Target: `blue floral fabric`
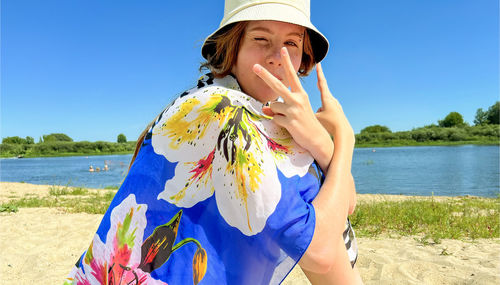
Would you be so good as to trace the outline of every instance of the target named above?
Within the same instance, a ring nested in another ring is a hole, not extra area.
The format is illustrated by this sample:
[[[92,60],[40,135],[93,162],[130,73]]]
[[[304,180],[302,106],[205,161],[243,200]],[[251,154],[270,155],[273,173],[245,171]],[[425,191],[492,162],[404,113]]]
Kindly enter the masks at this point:
[[[89,247],[77,262],[65,284],[279,284],[304,253],[312,239],[315,223],[314,207],[310,204],[319,191],[320,181],[309,170],[314,161],[309,153],[296,144],[285,129],[280,128],[261,112],[262,104],[241,91],[236,80],[231,75],[218,80],[210,74],[201,77],[196,87],[183,93],[158,116],[145,138],[137,157],[106,213]]]

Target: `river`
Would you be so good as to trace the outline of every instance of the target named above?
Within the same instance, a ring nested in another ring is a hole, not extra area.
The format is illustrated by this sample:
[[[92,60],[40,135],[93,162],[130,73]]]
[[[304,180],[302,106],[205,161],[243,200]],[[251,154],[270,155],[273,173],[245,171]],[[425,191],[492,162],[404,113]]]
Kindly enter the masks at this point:
[[[470,195],[489,197],[495,197],[500,193],[499,178],[499,146],[487,146],[465,145],[463,146],[428,146],[406,147],[370,148],[356,148],[354,152],[352,170],[358,193],[402,194],[407,195],[432,195],[447,196]],[[106,156],[87,156],[10,159],[0,159],[0,181],[23,182],[38,184],[81,186],[96,188],[103,188],[109,186],[119,186],[125,177],[131,155],[110,155]],[[89,172],[89,166],[103,168],[105,163],[109,166],[109,171]]]

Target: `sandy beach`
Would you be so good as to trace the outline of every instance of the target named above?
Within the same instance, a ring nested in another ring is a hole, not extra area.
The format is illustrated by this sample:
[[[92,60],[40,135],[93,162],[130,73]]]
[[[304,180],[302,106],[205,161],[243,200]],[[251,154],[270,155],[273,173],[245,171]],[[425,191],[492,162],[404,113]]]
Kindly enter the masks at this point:
[[[414,237],[388,238],[358,238],[359,256],[357,264],[365,284],[500,284],[500,239],[480,239],[472,241],[464,241],[443,239],[440,244],[422,245]],[[60,284],[80,255],[88,246],[101,219],[102,215],[78,213],[66,213],[64,209],[44,208],[21,208],[15,213],[0,213],[0,284]],[[46,196],[50,186],[0,182],[0,202],[28,195]],[[294,285],[310,284],[297,266],[283,284]],[[405,196],[373,195],[365,194],[358,197],[359,202],[405,199]]]

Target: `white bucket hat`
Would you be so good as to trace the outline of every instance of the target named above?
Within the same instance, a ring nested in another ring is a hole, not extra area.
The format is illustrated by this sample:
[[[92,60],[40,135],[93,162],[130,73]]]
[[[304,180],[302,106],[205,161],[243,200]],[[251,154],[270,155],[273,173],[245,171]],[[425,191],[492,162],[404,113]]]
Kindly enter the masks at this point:
[[[206,59],[215,52],[215,46],[210,39],[223,31],[231,24],[242,21],[259,20],[271,20],[285,22],[300,25],[308,29],[316,63],[320,62],[326,55],[328,50],[329,44],[325,36],[319,32],[317,28],[310,22],[310,0],[276,0],[272,1],[258,0],[225,0],[224,16],[218,29],[213,33],[207,37],[202,47],[202,56]]]

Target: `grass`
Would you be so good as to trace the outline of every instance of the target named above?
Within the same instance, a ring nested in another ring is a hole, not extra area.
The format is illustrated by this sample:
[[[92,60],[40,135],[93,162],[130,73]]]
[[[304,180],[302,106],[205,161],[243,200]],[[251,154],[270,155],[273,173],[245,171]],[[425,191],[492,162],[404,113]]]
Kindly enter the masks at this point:
[[[71,188],[67,187],[50,186],[49,191],[49,195],[52,196],[56,196],[75,195],[86,195],[90,192],[86,189],[81,187]]]
[[[113,190],[102,190],[91,191],[85,188],[79,187],[55,186],[51,186],[49,189],[49,195],[44,197],[28,195],[22,198],[14,199],[0,205],[0,212],[17,212],[19,208],[35,208],[40,207],[59,208],[72,213],[104,214],[112,200],[116,192]]]
[[[117,185],[111,185],[109,186],[105,186],[104,189],[113,190],[118,190],[119,188],[119,186]]]
[[[402,201],[390,201],[363,203],[358,204],[355,212],[350,218],[357,235],[361,237],[376,237],[381,235],[412,236],[418,236],[417,240],[423,244],[434,243],[439,243],[442,238],[455,239],[500,238],[500,222],[499,218],[500,206],[500,197],[494,198],[465,197],[456,199],[447,199],[443,201],[411,199]]]
[[[0,208],[0,212],[8,212],[6,213],[16,212],[18,211],[18,207],[14,205],[1,205]]]
[[[433,199],[411,199],[400,201],[362,202],[358,203],[355,213],[349,217],[358,237],[368,237],[389,236],[393,237],[404,236],[412,236],[422,244],[440,243],[441,239],[500,238],[500,195],[496,198],[463,197],[446,199],[438,201]],[[67,212],[76,213],[104,214],[116,192],[116,187],[107,187],[114,190],[104,189],[93,191],[80,187],[52,186],[49,190],[49,195],[44,197],[28,195],[22,198],[13,199],[0,205],[0,212],[17,212],[19,208],[46,207],[62,209]]]

